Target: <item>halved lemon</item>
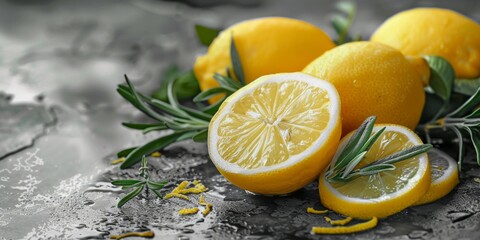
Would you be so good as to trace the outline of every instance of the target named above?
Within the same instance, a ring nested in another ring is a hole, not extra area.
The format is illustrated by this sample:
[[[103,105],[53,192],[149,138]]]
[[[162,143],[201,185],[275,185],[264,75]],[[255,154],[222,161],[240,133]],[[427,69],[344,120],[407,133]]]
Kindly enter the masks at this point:
[[[331,182],[326,179],[325,173],[320,176],[319,183],[319,190],[321,202],[324,206],[344,215],[358,218],[367,219],[374,217],[384,218],[400,211],[412,205],[420,199],[420,197],[426,193],[430,184],[430,167],[427,154],[423,154],[394,164],[397,169],[366,176],[361,176],[350,180],[346,182]],[[357,167],[361,167],[369,163],[373,162],[397,152],[422,143],[421,139],[413,132],[407,128],[402,126],[389,124],[376,124],[372,132],[378,132],[382,127],[387,127],[361,161]],[[342,139],[338,152],[340,152],[354,133],[350,133]]]
[[[454,189],[459,182],[459,178],[458,167],[457,162],[448,155],[442,151],[437,149],[433,149],[428,152],[431,168],[431,175],[432,181],[429,189],[426,194],[421,197],[414,205],[419,205],[429,203],[439,199],[447,195],[450,191]]]
[[[235,185],[241,188],[255,193],[273,195],[290,193],[301,188],[316,178],[329,163],[338,145],[341,133],[340,106],[340,98],[334,86],[328,82],[302,73],[285,73],[263,76],[236,92],[226,99],[210,122],[208,133],[208,146],[210,158],[222,175]]]

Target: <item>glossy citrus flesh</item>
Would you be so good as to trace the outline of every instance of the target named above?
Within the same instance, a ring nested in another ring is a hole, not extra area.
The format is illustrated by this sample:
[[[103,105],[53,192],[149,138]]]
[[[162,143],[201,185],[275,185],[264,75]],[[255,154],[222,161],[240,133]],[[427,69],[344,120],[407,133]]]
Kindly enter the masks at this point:
[[[420,200],[415,203],[415,205],[419,205],[429,203],[437,200],[443,197],[453,190],[459,182],[459,175],[457,163],[449,156],[445,153],[437,149],[433,149],[428,152],[431,168],[431,177],[432,179],[430,187],[426,194],[423,195]]]
[[[435,55],[441,56],[445,58],[452,64],[457,76],[463,78],[474,78],[480,76],[480,25],[474,21],[458,13],[451,10],[435,8],[417,8],[398,13],[386,20],[375,32],[371,37],[371,41],[380,42],[399,49],[403,54],[412,56]]]
[[[412,65],[398,50],[379,43],[367,42],[355,42],[342,45],[327,52],[308,65],[303,72],[331,82],[337,89],[340,95],[342,104],[342,128],[345,134],[352,131],[358,127],[367,117],[375,115],[378,123],[389,123],[402,125],[414,129],[419,122],[425,101],[425,95],[420,75]]]
[[[347,182],[330,182],[325,179],[325,173],[320,177],[319,184],[320,199],[323,205],[343,215],[360,218],[367,219],[375,216],[381,218],[389,216],[398,212],[414,204],[421,196],[427,192],[430,184],[430,167],[426,153],[394,164],[396,169],[391,171],[387,171],[371,175],[357,177]],[[375,143],[357,167],[361,167],[365,165],[397,152],[423,143],[418,136],[410,130],[402,126],[394,125],[375,125],[374,132],[385,126],[386,130]],[[339,149],[343,147],[353,134],[349,134],[341,141]]]
[[[316,178],[332,158],[339,141],[341,132],[340,117],[340,99],[333,85],[325,81],[300,73],[265,75],[264,76],[230,96],[222,105],[211,121],[209,128],[208,144],[210,157],[217,168],[229,181],[241,188],[255,193],[266,194],[285,194],[299,189]]]
[[[335,46],[331,39],[319,28],[309,23],[296,19],[276,17],[270,17],[266,18],[260,18],[244,21],[234,25],[222,31],[209,47],[208,52],[204,55],[197,58],[194,67],[194,72],[200,86],[203,91],[210,88],[218,86],[218,84],[213,78],[214,73],[219,73],[226,76],[226,68],[232,69],[230,50],[232,36],[234,37],[235,45],[241,60],[246,82],[248,83],[264,75],[276,73],[301,71],[306,65],[314,59]]]

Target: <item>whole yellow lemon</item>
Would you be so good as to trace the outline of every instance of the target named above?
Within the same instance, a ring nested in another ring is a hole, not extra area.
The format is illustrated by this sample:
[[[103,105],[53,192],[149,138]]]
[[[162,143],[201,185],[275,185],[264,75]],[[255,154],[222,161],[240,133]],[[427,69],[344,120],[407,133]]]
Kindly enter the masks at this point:
[[[417,8],[398,13],[385,21],[375,32],[371,37],[371,41],[383,43],[398,49],[405,55],[415,56],[432,55],[442,56],[451,63],[456,73],[456,76],[462,78],[474,78],[480,76],[480,25],[474,21],[460,14],[450,10],[435,8]]]
[[[420,75],[408,60],[398,50],[380,43],[370,42],[352,42],[340,46],[328,51],[308,65],[303,71],[307,73],[330,82],[337,88],[341,99],[342,107],[342,130],[344,134],[356,129],[368,116],[377,115],[377,123],[390,123],[402,125],[414,129],[419,121],[425,101],[425,95]]]
[[[226,68],[232,69],[230,52],[231,39],[233,35],[236,48],[241,60],[246,83],[248,83],[264,75],[276,73],[301,71],[306,65],[314,59],[335,46],[331,39],[319,28],[309,23],[296,19],[277,17],[268,17],[249,20],[238,23],[224,30],[215,39],[209,47],[208,52],[204,55],[197,58],[194,67],[194,72],[202,91],[219,85],[213,78],[214,73],[226,74]]]

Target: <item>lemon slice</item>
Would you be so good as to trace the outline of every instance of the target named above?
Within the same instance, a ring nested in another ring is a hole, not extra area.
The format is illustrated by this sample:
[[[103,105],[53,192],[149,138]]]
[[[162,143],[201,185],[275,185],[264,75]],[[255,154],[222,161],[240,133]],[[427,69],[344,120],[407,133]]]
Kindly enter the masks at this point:
[[[422,154],[415,157],[394,164],[397,169],[370,175],[357,177],[346,182],[329,182],[325,177],[325,173],[320,176],[319,183],[319,190],[321,202],[324,206],[344,215],[358,218],[367,219],[374,217],[382,218],[396,213],[410,206],[420,199],[420,197],[426,193],[430,184],[430,167],[427,154]],[[422,145],[421,139],[413,132],[407,128],[402,126],[389,124],[379,124],[374,126],[373,133],[378,131],[383,127],[387,127],[361,161],[357,167],[361,167],[397,152],[418,145]],[[351,133],[342,139],[339,149],[341,151],[353,134]]]
[[[433,149],[428,152],[431,168],[431,175],[432,181],[429,189],[426,194],[421,197],[414,205],[419,205],[429,203],[439,199],[448,194],[459,182],[459,176],[457,162],[441,150]]]
[[[339,142],[341,131],[340,108],[340,98],[334,86],[326,81],[301,73],[285,73],[263,76],[231,95],[222,105],[211,121],[208,130],[208,146],[210,158],[222,175],[235,185],[241,188],[255,193],[272,195],[289,193],[299,189],[315,179],[331,160]]]

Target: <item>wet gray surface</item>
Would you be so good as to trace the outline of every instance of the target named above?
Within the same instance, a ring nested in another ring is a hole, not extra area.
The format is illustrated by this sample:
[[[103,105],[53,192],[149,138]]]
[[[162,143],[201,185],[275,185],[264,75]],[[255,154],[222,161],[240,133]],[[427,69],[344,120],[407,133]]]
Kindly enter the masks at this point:
[[[209,162],[205,145],[189,142],[173,146],[164,152],[162,156],[151,160],[152,179],[173,179],[166,191],[183,180],[200,179],[210,190],[205,194],[206,200],[214,205],[214,210],[209,215],[179,216],[176,211],[185,207],[195,207],[194,203],[176,199],[158,200],[152,195],[144,195],[119,209],[115,206],[123,191],[110,185],[110,180],[137,176],[137,169],[121,171],[110,163],[116,151],[143,143],[163,133],[151,133],[146,135],[120,127],[120,122],[131,120],[144,121],[143,116],[116,95],[115,86],[122,81],[122,74],[127,73],[142,91],[149,93],[159,86],[162,72],[174,62],[186,70],[192,65],[195,56],[205,51],[194,38],[193,24],[200,23],[216,27],[223,27],[244,19],[262,16],[277,15],[304,19],[324,28],[331,34],[327,15],[332,9],[331,1],[238,1],[231,4],[218,4],[224,1],[186,1],[182,3],[154,1],[34,1],[0,1],[0,158],[0,239],[102,239],[114,234],[146,230],[154,231],[158,239],[451,239],[480,239],[480,169],[472,162],[473,154],[469,148],[465,173],[459,186],[449,195],[435,203],[411,208],[381,221],[378,227],[373,230],[351,235],[335,236],[313,236],[309,231],[313,225],[327,225],[322,218],[305,212],[306,207],[321,208],[315,182],[287,197],[267,197],[250,195],[228,183]],[[360,7],[353,32],[367,36],[388,16],[398,11],[418,5],[422,6],[435,5],[455,9],[480,22],[480,3],[472,1],[402,1],[391,2],[369,1]],[[440,146],[455,157],[455,145],[448,144]],[[198,201],[198,196],[192,196],[193,202]]]

